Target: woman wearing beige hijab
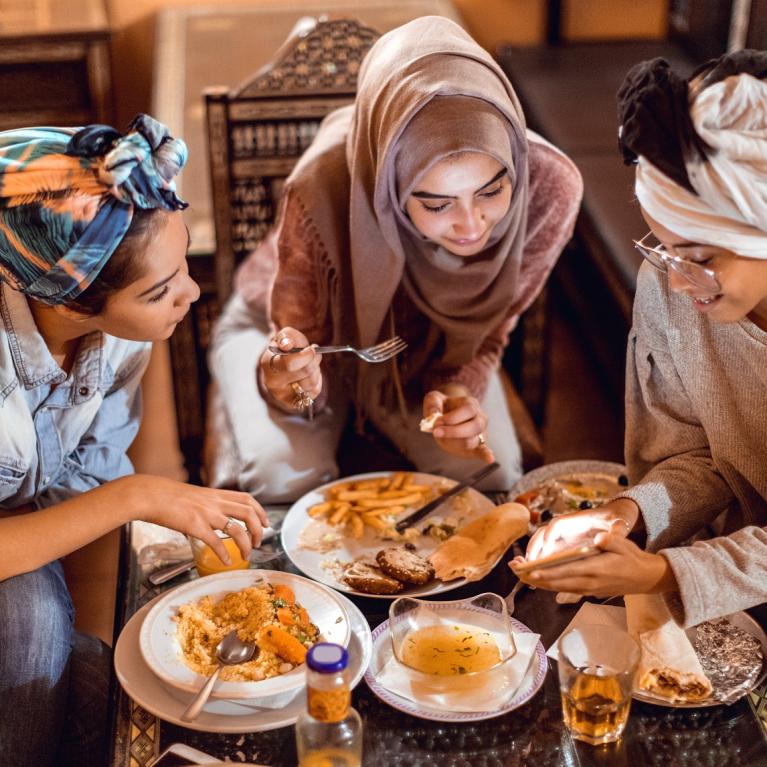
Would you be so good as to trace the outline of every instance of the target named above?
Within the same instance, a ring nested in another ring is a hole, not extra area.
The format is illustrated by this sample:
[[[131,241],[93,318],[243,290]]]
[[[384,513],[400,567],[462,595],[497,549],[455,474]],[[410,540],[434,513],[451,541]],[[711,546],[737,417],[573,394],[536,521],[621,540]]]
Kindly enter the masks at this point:
[[[214,339],[211,364],[234,442],[236,483],[267,501],[289,500],[336,475],[335,450],[351,404],[360,422],[367,420],[389,438],[419,470],[460,477],[494,458],[502,464],[485,488],[504,489],[520,475],[520,453],[497,371],[510,332],[540,290],[571,232],[581,195],[581,179],[575,167],[561,152],[527,131],[517,97],[498,65],[458,25],[439,17],[423,17],[382,36],[361,66],[356,103],[331,114],[287,181],[275,232],[239,271],[235,294],[225,311]],[[387,364],[367,365],[347,354],[321,358],[309,344],[350,344],[363,348],[397,334],[409,343],[406,351]],[[420,419],[439,412],[432,434],[419,431]],[[298,354],[274,354],[269,345],[284,351],[307,347]],[[300,411],[312,400],[313,420]]]

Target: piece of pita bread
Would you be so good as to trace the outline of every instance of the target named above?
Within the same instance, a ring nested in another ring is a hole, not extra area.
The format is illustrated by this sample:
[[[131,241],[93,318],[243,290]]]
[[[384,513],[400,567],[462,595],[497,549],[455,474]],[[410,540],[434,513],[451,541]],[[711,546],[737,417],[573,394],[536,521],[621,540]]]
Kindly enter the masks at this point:
[[[462,577],[470,581],[479,580],[489,573],[498,559],[514,541],[528,532],[530,517],[529,509],[517,503],[508,503],[496,507],[458,530],[452,537],[445,541],[428,557],[435,569],[435,576],[444,581]]]
[[[443,414],[439,411],[435,411],[426,417],[422,418],[419,425],[420,431],[427,433],[432,433],[434,429],[436,420]]]
[[[641,654],[636,686],[653,694],[679,702],[696,702],[704,700],[710,696],[712,687],[702,668],[691,642],[684,631],[673,619],[662,595],[625,595],[627,627],[629,632],[640,644]]]

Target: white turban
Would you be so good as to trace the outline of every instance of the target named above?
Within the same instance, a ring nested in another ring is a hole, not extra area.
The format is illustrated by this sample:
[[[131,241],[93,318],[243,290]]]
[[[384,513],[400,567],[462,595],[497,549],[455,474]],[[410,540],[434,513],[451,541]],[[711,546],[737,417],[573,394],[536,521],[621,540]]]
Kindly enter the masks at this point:
[[[748,74],[741,74],[724,79],[694,95],[695,83],[691,84],[691,118],[696,131],[709,148],[705,160],[699,157],[686,161],[687,173],[696,196],[673,181],[640,155],[636,176],[636,194],[641,205],[651,217],[673,232],[690,241],[722,247],[746,257],[767,259],[767,83]]]

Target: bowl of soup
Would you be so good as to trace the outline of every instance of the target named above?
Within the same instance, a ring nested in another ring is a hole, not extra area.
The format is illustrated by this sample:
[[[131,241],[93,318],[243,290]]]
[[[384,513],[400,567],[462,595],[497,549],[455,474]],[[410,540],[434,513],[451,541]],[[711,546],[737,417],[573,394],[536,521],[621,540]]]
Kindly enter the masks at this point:
[[[517,653],[506,604],[498,594],[485,593],[468,599],[436,602],[402,596],[391,604],[389,614],[389,629],[394,658],[414,686],[425,694],[467,691],[486,691],[488,695],[503,695],[510,682],[510,663]]]

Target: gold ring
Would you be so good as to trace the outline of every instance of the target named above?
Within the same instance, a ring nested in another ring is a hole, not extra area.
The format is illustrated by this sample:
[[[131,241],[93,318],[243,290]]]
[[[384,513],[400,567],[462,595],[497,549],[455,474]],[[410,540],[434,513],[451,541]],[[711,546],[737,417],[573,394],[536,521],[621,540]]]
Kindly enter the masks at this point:
[[[486,441],[484,435],[480,433],[478,436],[478,447],[484,447],[486,443]]]
[[[312,397],[302,388],[298,382],[292,382],[291,387],[296,396],[293,402],[293,407],[298,410],[304,410],[313,405],[314,401]]]
[[[270,356],[268,365],[270,370],[275,373],[279,372],[274,363],[276,358],[280,355],[273,352],[271,352],[271,358]]]

